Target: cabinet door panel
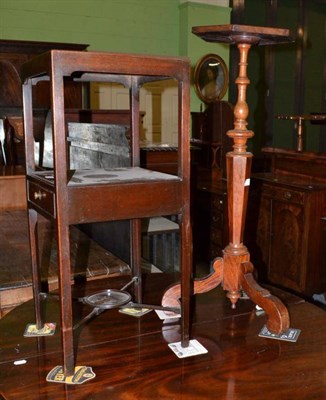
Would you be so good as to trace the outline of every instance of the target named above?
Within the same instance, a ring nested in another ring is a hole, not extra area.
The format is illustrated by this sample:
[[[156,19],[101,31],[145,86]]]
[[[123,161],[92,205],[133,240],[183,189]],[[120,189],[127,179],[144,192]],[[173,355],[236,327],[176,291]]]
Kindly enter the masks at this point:
[[[301,291],[302,287],[302,283],[303,259],[303,252],[304,250],[302,240],[303,234],[304,210],[302,206],[290,203],[272,200],[272,216],[270,257],[269,274],[269,279],[271,282],[285,286],[294,290]]]
[[[271,199],[262,195],[260,203],[258,220],[257,227],[257,241],[258,249],[253,255],[255,259],[261,261],[264,267],[258,272],[266,278],[266,268],[269,264],[270,246],[270,235],[271,213]]]

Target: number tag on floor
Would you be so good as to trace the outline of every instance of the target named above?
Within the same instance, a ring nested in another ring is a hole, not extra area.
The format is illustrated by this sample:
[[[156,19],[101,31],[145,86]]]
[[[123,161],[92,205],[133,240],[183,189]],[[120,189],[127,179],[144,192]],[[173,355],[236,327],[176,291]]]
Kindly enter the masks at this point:
[[[50,336],[54,334],[56,329],[56,323],[44,323],[43,327],[41,329],[37,329],[36,324],[28,324],[25,329],[24,336],[25,337],[31,337],[46,336]]]
[[[76,366],[74,371],[74,375],[66,378],[64,375],[62,366],[56,366],[49,372],[46,378],[47,381],[50,382],[70,384],[74,385],[83,383],[94,378],[96,376],[91,367],[85,366]]]
[[[269,331],[265,325],[260,332],[258,336],[262,337],[286,341],[295,342],[297,341],[301,331],[300,329],[289,328],[285,333],[279,334],[274,334]]]

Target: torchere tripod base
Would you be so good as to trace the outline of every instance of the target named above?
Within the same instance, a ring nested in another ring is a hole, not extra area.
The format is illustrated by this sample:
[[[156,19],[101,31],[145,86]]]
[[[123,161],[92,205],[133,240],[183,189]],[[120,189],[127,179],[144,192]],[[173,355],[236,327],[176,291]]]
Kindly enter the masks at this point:
[[[286,332],[289,328],[290,320],[288,310],[280,300],[258,284],[253,276],[254,267],[250,261],[240,262],[237,269],[238,275],[238,281],[235,281],[233,285],[228,284],[228,289],[227,297],[229,297],[233,308],[236,308],[236,303],[240,297],[240,291],[243,290],[253,302],[263,309],[267,316],[266,326],[269,331],[275,334],[280,334]],[[216,258],[213,263],[213,272],[206,277],[194,280],[194,294],[201,294],[212,290],[221,284],[226,291],[225,282],[232,282],[232,276],[227,272],[231,270],[223,258]],[[179,300],[181,296],[181,284],[175,284],[166,290],[162,298],[162,306],[167,307],[180,307]]]

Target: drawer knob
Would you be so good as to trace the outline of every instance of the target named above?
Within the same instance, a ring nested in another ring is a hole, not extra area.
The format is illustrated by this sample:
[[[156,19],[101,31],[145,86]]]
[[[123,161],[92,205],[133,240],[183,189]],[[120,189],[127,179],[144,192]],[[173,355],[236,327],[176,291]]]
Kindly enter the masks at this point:
[[[37,200],[41,200],[46,197],[46,193],[45,192],[37,191],[39,192],[34,192],[34,199]]]
[[[292,198],[292,194],[290,192],[286,191],[284,194],[284,198],[288,199],[288,200]]]

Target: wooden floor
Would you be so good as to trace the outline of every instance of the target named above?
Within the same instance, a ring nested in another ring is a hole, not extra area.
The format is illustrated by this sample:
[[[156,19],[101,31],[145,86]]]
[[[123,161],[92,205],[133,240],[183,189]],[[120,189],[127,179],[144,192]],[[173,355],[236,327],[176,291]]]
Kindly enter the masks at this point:
[[[236,310],[232,310],[222,290],[218,288],[208,293],[197,296],[194,306],[192,337],[196,339],[208,350],[207,354],[180,360],[169,348],[168,343],[179,341],[179,321],[169,322],[160,320],[153,310],[139,319],[123,314],[116,309],[106,311],[80,327],[75,333],[75,343],[77,350],[77,365],[91,366],[96,375],[94,379],[80,385],[67,385],[60,383],[47,383],[46,374],[54,367],[61,364],[60,327],[52,337],[42,338],[23,338],[25,325],[34,321],[32,301],[22,304],[0,320],[0,393],[5,400],[69,399],[98,400],[164,399],[168,400],[215,399],[239,400],[250,399],[301,400],[326,399],[326,314],[324,310],[291,295],[283,294],[282,298],[288,305],[291,317],[291,327],[303,330],[296,343],[263,338],[257,336],[265,321],[265,315],[257,313],[250,300],[240,300]],[[145,274],[144,279],[145,302],[159,304],[164,288],[178,278],[174,275],[164,274]],[[109,288],[121,288],[127,277],[89,281],[86,286],[74,287],[74,297]],[[47,321],[59,323],[58,304],[54,299],[48,299],[45,304]],[[76,322],[90,311],[89,307],[76,301],[74,313]],[[25,364],[14,365],[22,360]]]

